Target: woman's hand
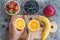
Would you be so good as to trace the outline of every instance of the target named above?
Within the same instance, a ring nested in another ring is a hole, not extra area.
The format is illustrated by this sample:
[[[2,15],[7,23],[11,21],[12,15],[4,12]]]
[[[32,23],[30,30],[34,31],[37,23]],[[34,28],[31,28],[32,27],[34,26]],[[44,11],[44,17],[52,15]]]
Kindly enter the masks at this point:
[[[18,40],[22,36],[23,33],[24,38],[26,36],[26,40],[33,40],[32,33],[30,32],[29,33],[26,33],[23,29],[22,31],[19,31],[16,29],[17,28],[12,25],[12,23],[9,23],[9,40]],[[25,33],[25,34],[24,33]],[[25,34],[26,34],[26,35]]]
[[[19,31],[17,30],[15,26],[12,25],[12,23],[9,23],[9,40],[18,40],[18,39],[23,32],[23,30]]]

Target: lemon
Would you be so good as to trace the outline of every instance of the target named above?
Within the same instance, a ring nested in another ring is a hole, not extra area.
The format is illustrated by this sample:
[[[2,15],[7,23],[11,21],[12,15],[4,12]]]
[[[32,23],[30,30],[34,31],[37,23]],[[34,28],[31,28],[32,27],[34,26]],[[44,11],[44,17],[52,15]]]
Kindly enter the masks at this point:
[[[22,30],[25,28],[25,22],[23,18],[17,18],[14,23],[14,25],[15,25],[17,29]]]
[[[34,20],[31,20],[28,24],[28,26],[29,30],[34,31],[35,31],[39,30],[40,26],[40,24],[38,20],[32,19]]]

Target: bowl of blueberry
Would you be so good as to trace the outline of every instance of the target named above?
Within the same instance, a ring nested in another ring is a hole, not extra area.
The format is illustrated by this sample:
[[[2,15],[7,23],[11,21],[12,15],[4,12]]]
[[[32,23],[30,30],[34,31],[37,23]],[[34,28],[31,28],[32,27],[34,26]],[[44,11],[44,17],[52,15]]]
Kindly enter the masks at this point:
[[[24,11],[28,14],[34,14],[38,12],[39,10],[39,5],[37,1],[27,1],[24,5]]]

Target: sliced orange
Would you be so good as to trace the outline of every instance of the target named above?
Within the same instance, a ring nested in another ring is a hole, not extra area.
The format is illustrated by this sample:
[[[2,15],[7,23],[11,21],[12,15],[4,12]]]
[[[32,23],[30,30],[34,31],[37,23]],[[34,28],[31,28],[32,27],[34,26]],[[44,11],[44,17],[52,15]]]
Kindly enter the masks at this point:
[[[34,31],[35,31],[39,30],[40,26],[40,24],[38,20],[33,19],[33,20],[30,21],[28,25],[29,30]]]
[[[25,22],[23,18],[17,18],[14,23],[14,24],[18,30],[23,30],[25,27]]]

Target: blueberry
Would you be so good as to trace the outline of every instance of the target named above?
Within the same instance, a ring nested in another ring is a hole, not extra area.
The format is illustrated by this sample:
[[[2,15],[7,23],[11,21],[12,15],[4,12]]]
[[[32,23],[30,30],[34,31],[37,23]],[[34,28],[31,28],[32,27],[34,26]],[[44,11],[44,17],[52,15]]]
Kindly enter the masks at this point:
[[[26,3],[26,7],[27,6],[30,4]]]
[[[31,20],[32,20],[32,18],[28,19]]]
[[[9,20],[5,19],[3,20],[6,22]]]
[[[29,6],[26,6],[26,8],[29,8]]]
[[[38,9],[34,9],[37,11],[38,11]]]
[[[30,3],[28,0],[26,3]]]
[[[35,6],[37,6],[35,2],[34,5]]]
[[[34,7],[35,10],[37,7]]]
[[[30,11],[27,11],[27,13],[30,13]]]
[[[5,25],[2,25],[3,28],[5,28]]]
[[[36,12],[36,10],[33,11]]]
[[[34,13],[34,10],[31,12]]]

